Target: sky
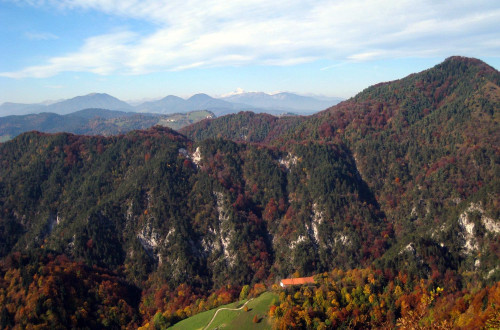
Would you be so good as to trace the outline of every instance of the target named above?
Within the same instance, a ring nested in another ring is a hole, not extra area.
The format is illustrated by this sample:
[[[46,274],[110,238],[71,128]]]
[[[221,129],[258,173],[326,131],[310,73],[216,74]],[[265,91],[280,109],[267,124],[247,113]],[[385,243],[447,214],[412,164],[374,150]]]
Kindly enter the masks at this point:
[[[94,92],[107,93],[124,100],[156,99],[169,95],[185,97],[202,92],[215,97],[239,90],[271,93],[285,91],[308,95],[320,95],[348,98],[376,83],[398,79],[434,66],[450,56],[459,55],[479,58],[498,70],[500,66],[500,1],[470,0],[247,0],[181,0],[0,0],[0,102],[31,103],[69,98]]]

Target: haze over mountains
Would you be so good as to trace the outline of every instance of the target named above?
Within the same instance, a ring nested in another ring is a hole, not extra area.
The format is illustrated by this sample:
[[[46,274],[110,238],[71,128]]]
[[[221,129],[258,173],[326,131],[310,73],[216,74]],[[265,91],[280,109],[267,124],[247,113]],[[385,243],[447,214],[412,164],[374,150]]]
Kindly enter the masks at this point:
[[[69,99],[46,105],[44,104],[27,104],[11,103],[7,102],[0,105],[0,116],[17,115],[22,115],[45,112],[56,113],[54,114],[64,115],[85,109],[97,108],[111,110],[132,111],[133,107],[126,103],[118,99],[107,94],[97,93],[92,93],[84,96],[79,96]]]
[[[268,94],[261,92],[249,92],[245,93],[240,93],[224,97],[223,100],[239,103],[251,105],[255,107],[266,109],[276,109],[276,110],[304,112],[308,110],[312,112],[317,109],[325,109],[342,101],[342,98],[332,98],[328,100],[322,100],[314,97],[304,96],[286,92],[273,94]]]
[[[271,95],[264,93],[244,93],[219,99],[200,93],[185,99],[172,95],[167,96],[159,100],[146,102],[133,106],[110,95],[101,93],[94,93],[80,96],[50,104],[26,104],[6,102],[0,105],[0,116],[17,115],[23,115],[35,113],[47,112],[65,115],[80,110],[94,108],[132,112],[170,114],[201,110],[207,110],[212,112],[217,116],[243,111],[264,112],[277,115],[285,113],[310,114],[327,108],[340,102],[341,98],[334,98],[330,100],[320,100],[314,97],[302,96],[290,93],[282,93]]]

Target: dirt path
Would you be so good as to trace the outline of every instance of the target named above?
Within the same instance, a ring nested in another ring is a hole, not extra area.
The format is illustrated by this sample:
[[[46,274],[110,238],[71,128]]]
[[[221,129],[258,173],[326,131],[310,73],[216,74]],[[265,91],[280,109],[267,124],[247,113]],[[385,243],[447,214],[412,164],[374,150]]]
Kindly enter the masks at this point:
[[[254,298],[251,298],[246,302],[239,308],[234,309],[228,308],[221,308],[217,310],[209,323],[204,329],[204,330],[209,328],[212,322],[213,322],[219,311],[226,310],[233,311],[237,311],[242,309]]]

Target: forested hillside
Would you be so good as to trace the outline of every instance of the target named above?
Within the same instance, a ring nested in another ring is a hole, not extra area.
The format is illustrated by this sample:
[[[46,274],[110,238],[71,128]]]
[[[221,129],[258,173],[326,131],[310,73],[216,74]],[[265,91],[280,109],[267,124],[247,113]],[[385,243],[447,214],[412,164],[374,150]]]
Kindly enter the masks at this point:
[[[338,108],[333,108],[319,115],[317,119],[321,122],[317,130],[320,139],[334,139],[338,134],[348,144],[355,158],[358,169],[370,187],[395,230],[399,243],[387,256],[393,263],[403,247],[415,257],[413,267],[420,269],[421,275],[446,269],[473,270],[486,277],[493,276],[498,279],[497,267],[500,263],[497,250],[500,212],[499,204],[500,196],[500,90],[500,76],[498,72],[486,64],[474,59],[454,57],[431,69],[398,81],[371,87]]]
[[[317,294],[329,298],[323,305],[301,290],[297,297],[280,297],[271,314],[277,325],[285,323],[301,327],[357,326],[392,326],[412,321],[409,306],[417,308],[419,298],[444,287],[443,299],[453,300],[471,294],[460,308],[451,303],[441,308],[442,325],[471,325],[471,318],[459,322],[458,316],[473,305],[471,298],[483,289],[481,327],[490,322],[499,308],[490,306],[499,299],[497,283],[500,279],[500,116],[500,74],[488,65],[475,59],[453,57],[429,70],[395,81],[370,87],[353,98],[311,117],[280,117],[244,113],[203,121],[177,132],[160,127],[109,137],[93,137],[68,134],[26,133],[0,145],[0,287],[0,322],[3,327],[21,323],[24,316],[11,307],[16,304],[25,305],[31,316],[22,324],[49,326],[138,326],[154,317],[159,324],[172,323],[196,313],[238,299],[242,285],[252,285],[254,295],[284,277],[318,274],[336,269],[336,273],[325,274]],[[77,289],[50,284],[81,280],[82,272],[94,277],[83,285],[93,294],[76,303],[59,291]],[[434,313],[432,300],[424,309],[418,321]],[[86,305],[85,312],[60,306]],[[99,306],[108,303],[117,307],[112,312]],[[373,315],[370,320],[357,318],[361,313]],[[111,301],[98,290],[108,290]],[[364,294],[355,290],[366,285]],[[353,285],[347,277],[357,277]],[[338,273],[337,269],[354,273]]]
[[[307,117],[297,116],[291,116],[277,117],[267,114],[262,113],[258,114],[251,112],[240,112],[240,113],[221,117],[217,120],[204,120],[192,125],[187,126],[179,130],[182,133],[194,140],[199,141],[209,138],[222,138],[240,142],[256,142],[269,144],[285,134],[292,134],[296,127]]]
[[[352,154],[358,171],[368,185],[388,220],[393,225],[399,244],[385,256],[384,263],[401,266],[398,255],[404,247],[414,258],[404,258],[414,271],[424,275],[431,272],[431,268],[473,270],[493,277],[499,264],[498,243],[500,210],[498,202],[500,198],[500,132],[500,73],[480,60],[461,57],[452,57],[433,68],[397,81],[379,84],[366,89],[353,98],[313,116],[296,118],[291,126],[288,118],[275,118],[271,121],[262,116],[244,120],[233,117],[198,123],[182,130],[193,139],[210,137],[210,131],[224,137],[241,140],[247,131],[260,133],[248,135],[252,141],[280,145],[293,141],[321,141],[325,143],[344,143]],[[438,260],[427,260],[429,255]]]
[[[352,266],[369,261],[383,253],[386,240],[378,236],[387,226],[373,196],[356,171],[353,159],[344,145],[318,144],[312,143],[292,145],[280,149],[238,144],[225,140],[206,140],[195,144],[173,131],[157,128],[111,138],[87,137],[64,134],[56,135],[26,134],[13,141],[2,145],[2,193],[4,228],[2,235],[2,255],[7,255],[13,249],[44,247],[101,266],[125,266],[132,280],[145,280],[149,269],[167,272],[173,285],[193,280],[204,271],[201,282],[221,284],[228,280],[242,283],[265,279],[272,273],[282,277],[296,270],[306,273],[338,266]]]
[[[0,141],[7,141],[22,133],[30,131],[37,131],[49,133],[64,132],[85,135],[103,135],[107,136],[121,134],[134,130],[141,129],[146,129],[157,125],[169,127],[173,129],[178,129],[184,127],[208,117],[210,118],[215,115],[208,111],[194,111],[186,113],[181,113],[165,115],[146,113],[139,113],[107,110],[103,109],[86,109],[63,115],[59,115],[55,113],[46,113],[23,115],[19,115],[0,117]]]

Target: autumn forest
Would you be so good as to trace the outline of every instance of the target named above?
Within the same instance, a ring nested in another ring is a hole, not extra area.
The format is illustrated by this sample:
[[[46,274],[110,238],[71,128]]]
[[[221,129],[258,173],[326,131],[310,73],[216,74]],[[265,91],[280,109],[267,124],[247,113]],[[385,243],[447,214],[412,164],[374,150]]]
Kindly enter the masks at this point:
[[[453,57],[434,67],[399,80],[371,86],[350,99],[311,116],[275,116],[245,112],[202,121],[176,131],[162,126],[111,136],[26,132],[0,145],[0,328],[127,328],[162,329],[216,307],[271,292],[277,296],[262,316],[267,328],[282,329],[389,328],[414,329],[499,329],[500,323],[500,73],[486,63],[471,58]],[[314,285],[280,288],[280,279],[314,275]]]

